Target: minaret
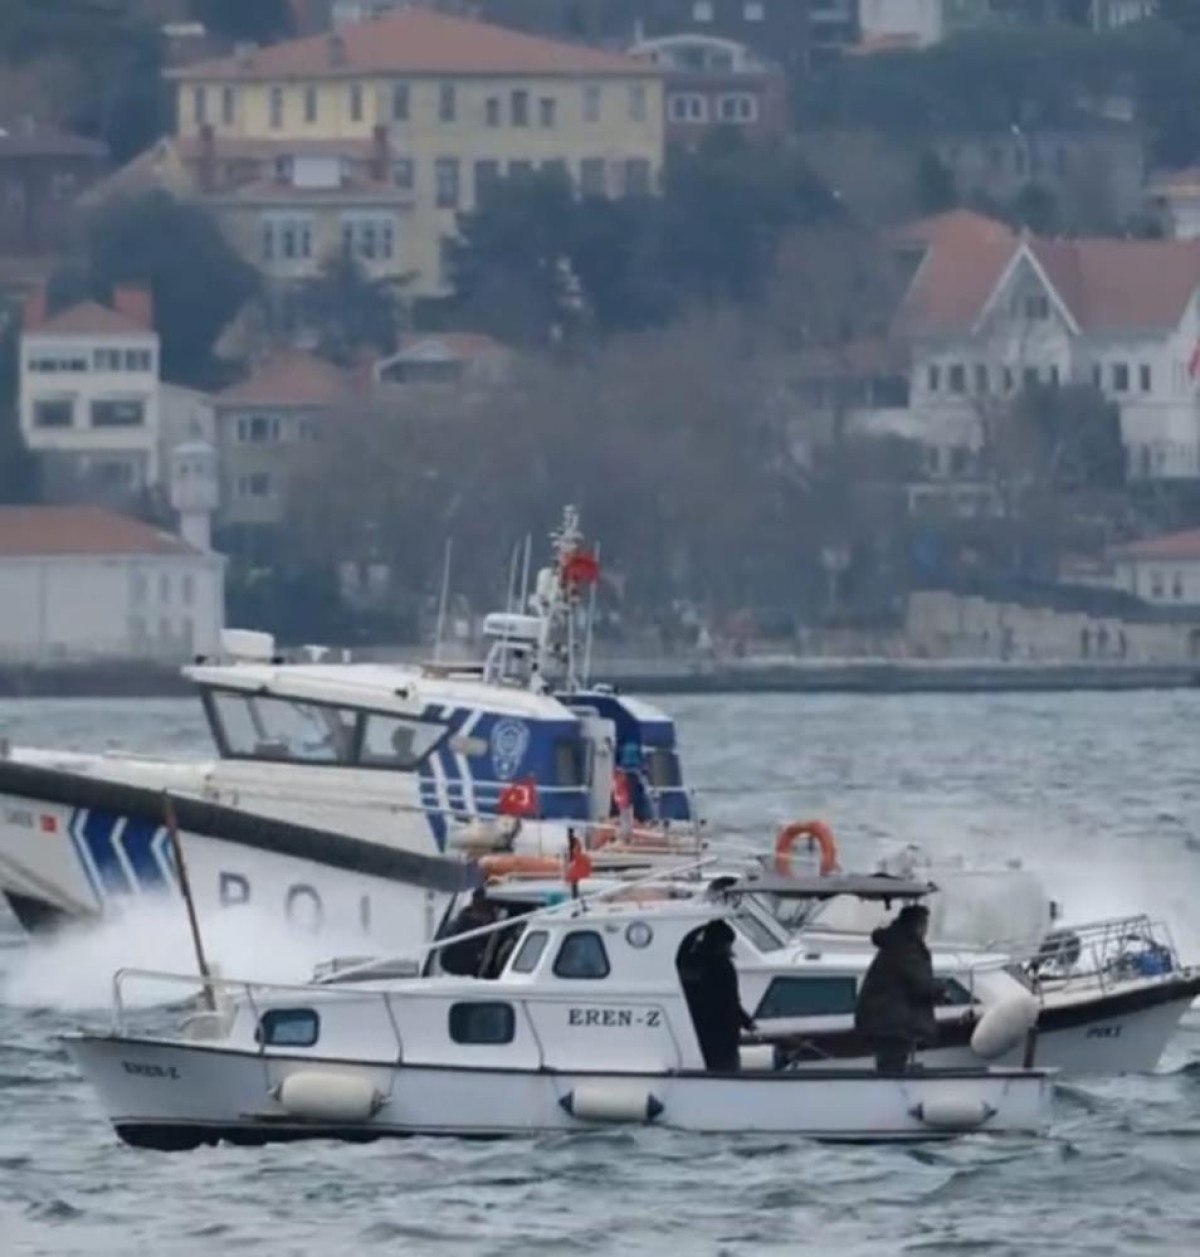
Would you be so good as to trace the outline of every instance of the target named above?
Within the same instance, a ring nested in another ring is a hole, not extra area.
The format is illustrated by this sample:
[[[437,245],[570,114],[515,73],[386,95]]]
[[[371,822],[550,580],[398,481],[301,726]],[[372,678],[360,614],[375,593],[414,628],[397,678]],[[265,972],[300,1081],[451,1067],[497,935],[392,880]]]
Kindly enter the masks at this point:
[[[203,552],[210,551],[212,518],[219,505],[219,484],[217,454],[211,445],[201,442],[189,442],[176,447],[170,457],[170,504],[179,515],[179,534],[188,544]]]

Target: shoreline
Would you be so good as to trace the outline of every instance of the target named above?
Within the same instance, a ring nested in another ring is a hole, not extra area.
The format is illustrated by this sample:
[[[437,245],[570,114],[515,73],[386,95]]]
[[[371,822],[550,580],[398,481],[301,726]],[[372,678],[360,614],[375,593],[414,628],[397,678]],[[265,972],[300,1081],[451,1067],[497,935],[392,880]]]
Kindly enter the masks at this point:
[[[596,675],[624,692],[658,695],[753,694],[760,693],[869,694],[1108,691],[1200,688],[1200,662],[1168,664],[1096,662],[1030,664],[981,661],[923,661],[775,658],[728,663],[680,664],[657,660],[617,660],[597,666]],[[0,699],[47,698],[171,698],[192,696],[194,689],[175,667],[137,662],[0,668]]]

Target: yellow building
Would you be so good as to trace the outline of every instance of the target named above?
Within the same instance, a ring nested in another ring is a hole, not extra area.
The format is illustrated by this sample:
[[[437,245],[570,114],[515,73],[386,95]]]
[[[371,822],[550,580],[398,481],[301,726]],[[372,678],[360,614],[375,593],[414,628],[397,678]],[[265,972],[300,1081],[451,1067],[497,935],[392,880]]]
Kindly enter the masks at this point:
[[[548,40],[420,8],[409,8],[326,35],[295,40],[172,71],[178,94],[178,148],[189,165],[195,190],[210,202],[247,259],[278,280],[308,278],[337,247],[349,248],[376,278],[414,275],[411,293],[428,296],[445,292],[444,241],[455,232],[457,213],[474,208],[490,180],[522,170],[559,166],[585,195],[638,195],[656,190],[664,149],[662,79],[654,66],[598,49]]]

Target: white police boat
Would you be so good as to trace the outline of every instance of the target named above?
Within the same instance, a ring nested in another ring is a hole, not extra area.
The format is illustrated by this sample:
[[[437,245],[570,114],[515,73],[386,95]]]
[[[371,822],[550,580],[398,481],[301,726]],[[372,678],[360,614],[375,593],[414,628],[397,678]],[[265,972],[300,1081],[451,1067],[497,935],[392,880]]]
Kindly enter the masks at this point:
[[[128,970],[115,975],[116,1019],[111,1033],[67,1035],[65,1043],[123,1141],[143,1147],[180,1150],[220,1141],[248,1144],[312,1137],[358,1140],[417,1134],[492,1136],[650,1125],[703,1133],[766,1132],[842,1140],[919,1140],[971,1133],[1037,1133],[1048,1122],[1052,1075],[1041,1069],[983,1067],[921,1070],[893,1077],[842,1063],[807,1071],[785,1068],[770,1044],[742,1049],[740,1071],[709,1072],[680,967],[700,931],[737,910],[703,896],[635,898],[600,896],[563,902],[481,931],[508,934],[487,976],[389,977],[387,962],[343,972],[322,983],[285,988],[215,980],[210,1008],[192,1013],[175,1034],[136,1033],[125,1005],[126,992],[140,978],[160,983],[167,975]],[[176,979],[195,990],[194,976]]]
[[[6,748],[0,754],[0,891],[29,930],[103,919],[151,897],[179,893],[170,829],[175,822],[201,921],[219,909],[248,909],[345,942],[360,937],[374,949],[414,946],[429,938],[446,896],[479,876],[463,856],[488,855],[494,866],[556,868],[571,828],[598,841],[612,839],[614,767],[619,758],[632,785],[628,810],[640,843],[668,851],[694,848],[697,832],[691,799],[681,777],[673,722],[659,709],[586,682],[581,665],[587,587],[599,570],[570,508],[553,540],[555,561],[539,574],[525,608],[487,616],[488,653],[482,663],[410,667],[322,660],[284,661],[269,635],[228,630],[221,656],[184,669],[198,692],[217,750],[216,759],[188,760]],[[627,841],[609,841],[602,861],[619,864]]]

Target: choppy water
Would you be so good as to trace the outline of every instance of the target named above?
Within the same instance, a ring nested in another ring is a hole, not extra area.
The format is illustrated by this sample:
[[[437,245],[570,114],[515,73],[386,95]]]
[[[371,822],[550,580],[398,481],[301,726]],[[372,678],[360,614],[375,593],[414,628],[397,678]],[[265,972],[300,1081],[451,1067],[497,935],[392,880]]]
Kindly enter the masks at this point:
[[[1187,1020],[1158,1076],[1075,1085],[1061,1096],[1051,1137],[1039,1141],[973,1139],[925,1149],[832,1148],[776,1139],[689,1137],[651,1130],[490,1144],[421,1140],[356,1147],[313,1145],[260,1150],[211,1149],[175,1156],[133,1151],[116,1142],[52,1036],[98,1015],[63,1001],[90,974],[79,951],[33,959],[0,925],[0,1027],[0,1254],[202,1254],[244,1250],[268,1254],[654,1254],[1012,1254],[1184,1254],[1200,1251],[1200,1017]],[[1195,748],[1200,693],[1127,695],[680,699],[670,702],[681,723],[691,780],[711,786],[707,809],[715,821],[767,833],[779,819],[818,814],[834,821],[850,864],[865,863],[889,844],[917,841],[937,853],[1019,858],[1040,871],[1074,917],[1148,908],[1167,919],[1189,959],[1200,958],[1200,779]],[[86,748],[114,744],[183,753],[205,746],[197,712],[187,703],[29,702],[0,705],[0,734],[20,741]],[[71,997],[76,1006],[103,995],[102,986]]]

